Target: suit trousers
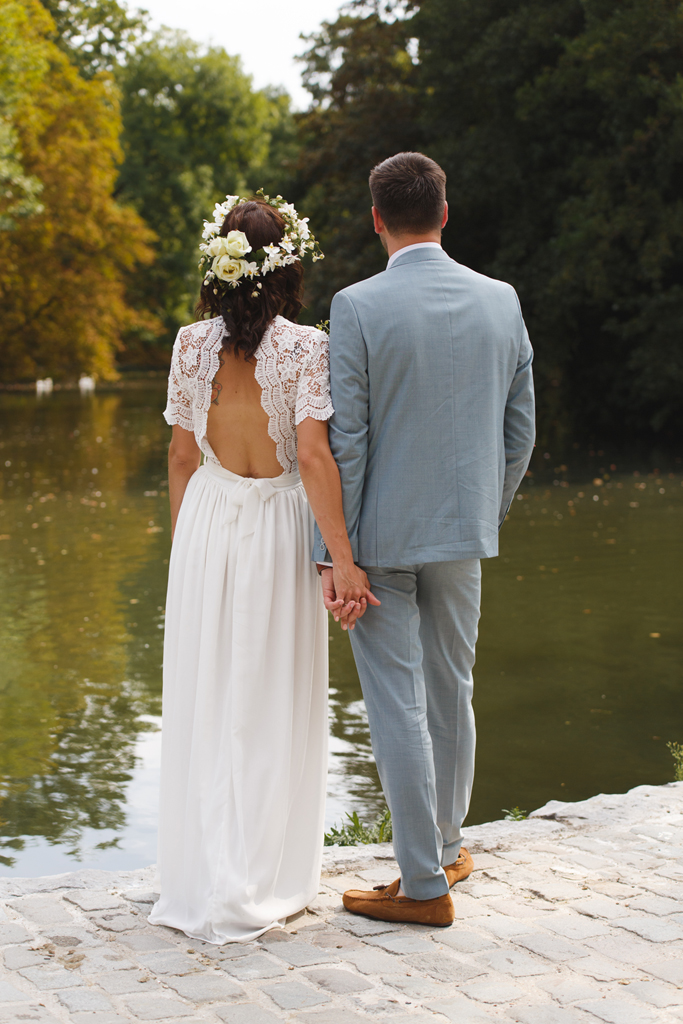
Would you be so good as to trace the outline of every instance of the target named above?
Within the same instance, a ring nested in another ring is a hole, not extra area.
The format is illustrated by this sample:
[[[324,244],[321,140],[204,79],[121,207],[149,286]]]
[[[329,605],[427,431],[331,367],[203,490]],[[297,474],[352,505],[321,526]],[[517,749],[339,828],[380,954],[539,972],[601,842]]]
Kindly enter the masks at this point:
[[[370,606],[350,635],[368,715],[373,749],[383,790],[392,815],[394,852],[401,870],[403,892],[413,899],[431,899],[447,893],[449,887],[443,867],[456,861],[462,841],[462,824],[468,809],[474,775],[475,725],[471,703],[473,688],[472,673],[480,612],[481,568],[478,558],[388,568],[363,566],[381,607]]]

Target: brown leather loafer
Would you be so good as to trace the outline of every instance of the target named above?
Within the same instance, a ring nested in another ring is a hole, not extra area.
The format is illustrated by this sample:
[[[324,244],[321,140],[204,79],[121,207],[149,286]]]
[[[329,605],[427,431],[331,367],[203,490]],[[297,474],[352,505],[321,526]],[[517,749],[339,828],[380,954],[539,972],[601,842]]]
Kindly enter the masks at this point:
[[[467,850],[462,846],[459,855],[454,863],[444,867],[448,882],[449,888],[470,875],[474,867],[472,858]]]
[[[452,899],[448,893],[440,897],[427,900],[415,900],[405,896],[397,897],[401,879],[397,879],[388,886],[377,886],[372,891],[348,890],[343,894],[343,904],[348,911],[386,921],[419,923],[432,926],[445,927],[453,923],[455,915]]]

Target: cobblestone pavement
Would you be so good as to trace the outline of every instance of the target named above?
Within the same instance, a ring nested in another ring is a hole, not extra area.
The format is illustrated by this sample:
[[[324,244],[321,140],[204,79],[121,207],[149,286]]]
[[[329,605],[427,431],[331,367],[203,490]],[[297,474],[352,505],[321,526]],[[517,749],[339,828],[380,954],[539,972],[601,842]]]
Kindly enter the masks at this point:
[[[524,822],[495,822],[467,829],[467,843],[475,859],[475,873],[453,890],[457,921],[448,929],[385,924],[345,913],[339,895],[346,887],[365,887],[397,877],[390,847],[331,848],[325,852],[325,872],[317,901],[282,930],[273,930],[255,942],[214,947],[166,928],[149,926],[146,920],[153,900],[154,868],[122,874],[88,871],[40,879],[0,879],[0,946],[4,960],[0,978],[0,1020],[42,1024],[119,1024],[152,1021],[223,1024],[275,1024],[279,1021],[337,1024],[371,1021],[395,1024],[518,1022],[525,1024],[672,1024],[683,1021],[683,782],[659,787],[642,786],[620,796],[601,796],[576,804],[551,802]]]

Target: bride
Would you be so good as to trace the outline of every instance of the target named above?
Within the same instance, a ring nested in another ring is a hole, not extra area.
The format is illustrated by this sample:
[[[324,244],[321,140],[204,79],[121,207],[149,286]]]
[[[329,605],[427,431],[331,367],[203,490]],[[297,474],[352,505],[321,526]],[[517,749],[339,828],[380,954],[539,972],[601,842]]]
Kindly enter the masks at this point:
[[[374,599],[364,573],[353,562],[343,517],[339,474],[327,442],[327,421],[331,415],[327,334],[295,323],[302,305],[303,255],[322,258],[314,238],[291,204],[259,194],[247,201],[233,195],[215,208],[214,223],[205,222],[202,262],[206,270],[197,312],[210,316],[180,330],[174,347],[165,420],[174,428],[169,454],[169,489],[174,536],[169,571],[164,654],[163,729],[159,837],[160,897],[149,920],[213,943],[250,940],[302,910],[317,894],[321,862],[327,763],[327,616],[313,554],[313,514],[333,559],[335,596],[327,596],[327,606],[348,628]]]

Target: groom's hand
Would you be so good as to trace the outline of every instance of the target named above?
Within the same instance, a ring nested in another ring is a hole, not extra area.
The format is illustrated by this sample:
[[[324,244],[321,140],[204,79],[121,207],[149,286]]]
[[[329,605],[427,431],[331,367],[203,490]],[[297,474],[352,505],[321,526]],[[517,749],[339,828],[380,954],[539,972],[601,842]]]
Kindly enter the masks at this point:
[[[332,570],[335,595],[343,600],[339,616],[343,630],[354,628],[356,620],[361,617],[367,609],[368,604],[380,605],[380,601],[372,594],[368,578],[363,570],[353,563],[342,566],[336,563]]]
[[[326,609],[333,614],[335,621],[339,622],[342,608],[344,604],[343,599],[337,599],[334,583],[332,568],[323,568],[320,574],[321,578],[324,604]]]

